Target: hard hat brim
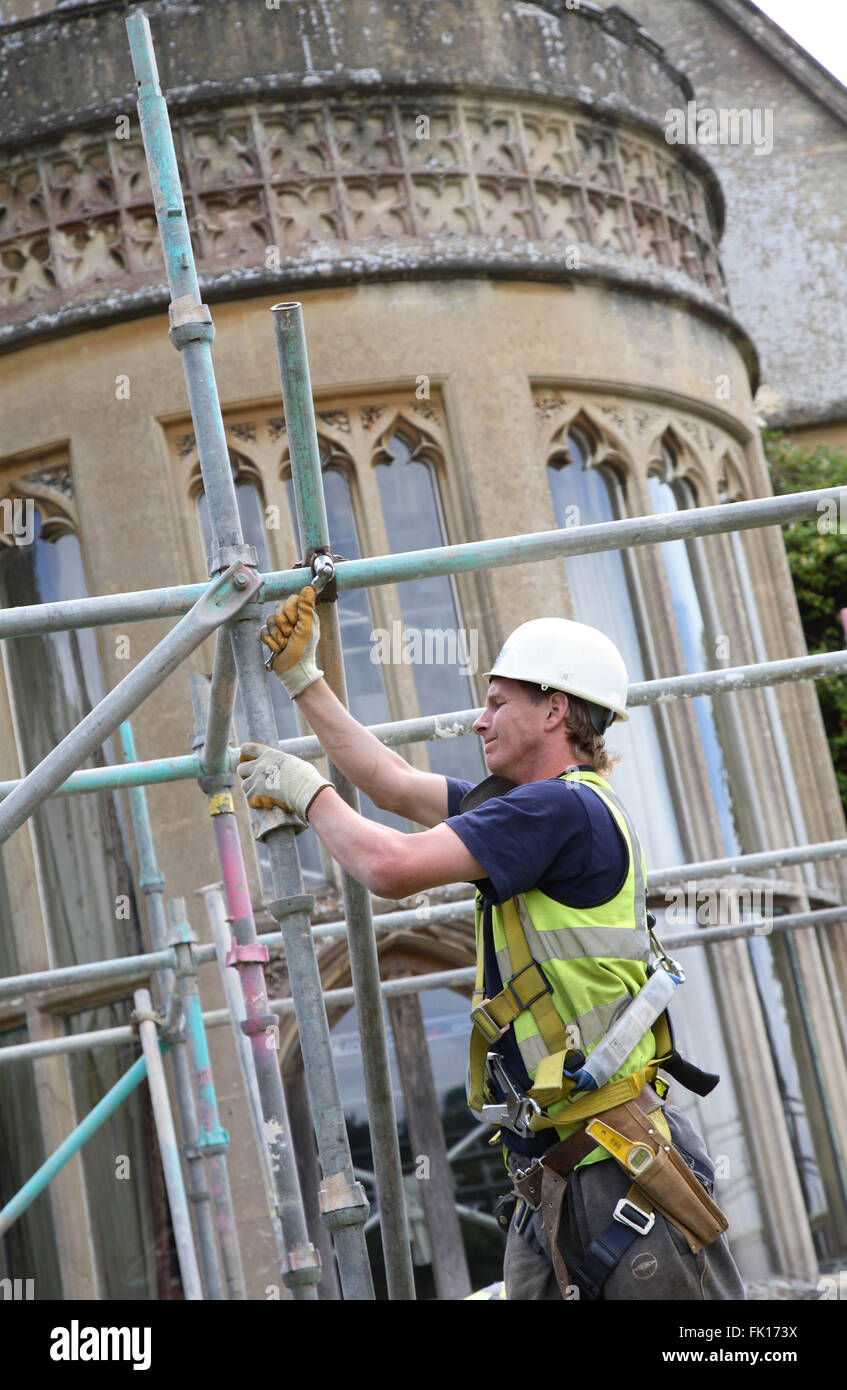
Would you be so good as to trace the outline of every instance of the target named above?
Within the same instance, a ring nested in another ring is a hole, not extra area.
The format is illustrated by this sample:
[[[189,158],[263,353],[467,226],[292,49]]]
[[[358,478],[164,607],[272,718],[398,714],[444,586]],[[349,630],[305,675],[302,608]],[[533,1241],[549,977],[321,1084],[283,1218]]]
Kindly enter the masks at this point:
[[[617,704],[605,704],[597,699],[596,693],[590,694],[573,686],[568,686],[557,684],[547,679],[542,681],[523,676],[509,676],[501,672],[490,671],[482,673],[484,678],[491,679],[492,677],[522,681],[526,683],[544,686],[575,696],[588,702],[613,711],[615,717],[613,721],[628,722],[629,714],[623,707]]]

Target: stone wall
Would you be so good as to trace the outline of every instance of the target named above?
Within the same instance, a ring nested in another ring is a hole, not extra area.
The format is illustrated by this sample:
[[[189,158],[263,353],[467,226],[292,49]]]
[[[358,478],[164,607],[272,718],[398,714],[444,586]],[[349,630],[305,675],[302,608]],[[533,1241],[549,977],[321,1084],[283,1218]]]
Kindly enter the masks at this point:
[[[847,188],[841,174],[847,152],[847,90],[745,0],[672,0],[627,0],[627,9],[649,30],[691,80],[699,107],[771,110],[773,125],[773,152],[757,154],[752,145],[714,144],[699,147],[718,173],[726,198],[727,220],[720,251],[733,309],[756,342],[762,361],[762,377],[782,398],[772,420],[792,427],[842,421],[839,432],[825,436],[835,442],[843,440],[847,406],[843,367],[847,290],[842,253],[847,235]]]

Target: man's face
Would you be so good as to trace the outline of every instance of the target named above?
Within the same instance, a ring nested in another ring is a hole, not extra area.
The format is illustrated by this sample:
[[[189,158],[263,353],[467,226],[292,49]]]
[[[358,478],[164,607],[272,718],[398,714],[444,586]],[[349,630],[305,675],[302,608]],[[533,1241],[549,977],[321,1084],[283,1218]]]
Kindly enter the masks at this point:
[[[543,739],[542,731],[549,707],[547,702],[532,703],[528,693],[519,682],[503,677],[493,677],[489,684],[485,709],[472,728],[483,739],[485,756],[489,772],[521,782]]]

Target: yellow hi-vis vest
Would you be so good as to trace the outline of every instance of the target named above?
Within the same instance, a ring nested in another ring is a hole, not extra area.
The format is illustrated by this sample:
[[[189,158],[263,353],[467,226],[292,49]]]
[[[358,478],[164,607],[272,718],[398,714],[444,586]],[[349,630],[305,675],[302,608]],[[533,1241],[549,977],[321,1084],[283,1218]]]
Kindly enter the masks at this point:
[[[614,1019],[646,982],[650,947],[646,918],[646,869],[641,845],[627,812],[606,781],[595,772],[574,770],[562,774],[562,780],[587,785],[607,805],[619,828],[628,852],[628,872],[622,887],[612,899],[599,907],[578,908],[559,903],[537,888],[492,908],[493,943],[504,989],[492,1000],[485,999],[481,894],[476,899],[477,974],[472,1013],[468,1104],[478,1112],[490,1098],[486,1090],[485,1057],[510,1025],[532,1085],[528,1093],[544,1113],[533,1118],[530,1126],[534,1131],[553,1127],[561,1139],[574,1132],[586,1119],[636,1096],[658,1071],[656,1058],[670,1053],[670,1035],[664,1014],[605,1087],[567,1100],[574,1084],[564,1076],[564,1058],[569,1051],[581,1051],[587,1056],[608,1031]]]

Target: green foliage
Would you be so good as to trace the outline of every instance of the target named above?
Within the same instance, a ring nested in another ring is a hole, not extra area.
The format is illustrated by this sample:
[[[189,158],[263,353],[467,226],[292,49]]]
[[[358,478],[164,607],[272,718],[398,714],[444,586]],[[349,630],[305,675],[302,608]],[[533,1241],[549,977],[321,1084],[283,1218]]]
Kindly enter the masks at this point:
[[[847,536],[834,516],[831,527],[826,526],[829,514],[823,511],[816,519],[788,524],[783,531],[803,628],[809,652],[815,654],[845,647],[845,635],[839,611],[847,606]],[[793,443],[778,431],[765,431],[762,439],[775,493],[780,494],[847,485],[847,450],[825,446],[807,450]],[[847,681],[843,676],[815,682],[842,799],[847,807]],[[840,516],[847,515],[846,506]]]

